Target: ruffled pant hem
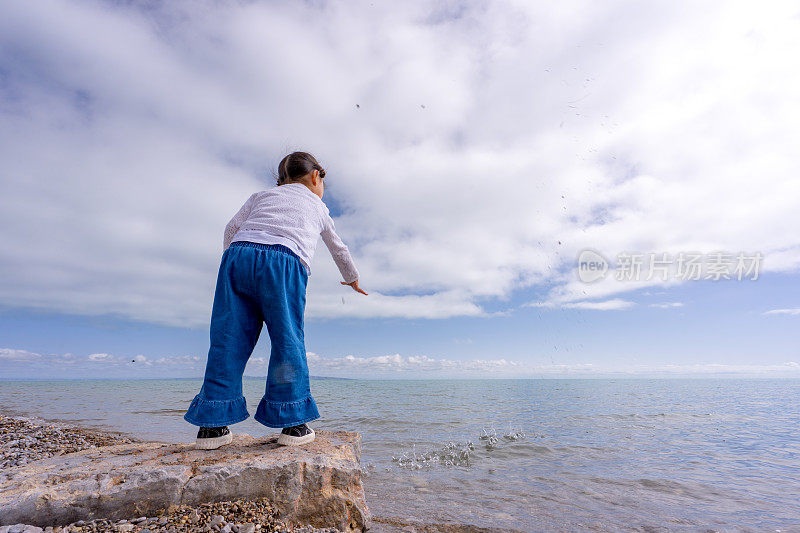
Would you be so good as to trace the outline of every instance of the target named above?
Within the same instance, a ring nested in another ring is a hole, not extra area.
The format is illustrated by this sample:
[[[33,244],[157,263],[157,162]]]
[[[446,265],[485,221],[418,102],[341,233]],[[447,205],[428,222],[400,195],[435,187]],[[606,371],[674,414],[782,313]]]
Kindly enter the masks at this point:
[[[284,428],[305,423],[320,417],[319,411],[313,398],[311,395],[301,400],[290,402],[271,401],[264,396],[259,403],[254,419],[265,426],[273,428]]]
[[[203,427],[219,427],[234,424],[242,421],[246,419],[250,416],[247,410],[246,401],[244,396],[235,399],[227,400],[207,400],[202,398],[199,394],[195,396],[183,418],[191,424]]]

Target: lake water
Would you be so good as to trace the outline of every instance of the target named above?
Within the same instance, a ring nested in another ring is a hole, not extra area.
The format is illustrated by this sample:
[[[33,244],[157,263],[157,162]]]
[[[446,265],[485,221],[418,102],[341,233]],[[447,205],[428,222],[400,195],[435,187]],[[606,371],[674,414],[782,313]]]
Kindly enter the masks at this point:
[[[364,484],[368,503],[376,520],[374,531],[398,531],[392,524],[450,525],[452,531],[467,531],[472,526],[523,531],[741,531],[800,530],[800,380],[689,379],[485,380],[347,380],[312,378],[312,391],[323,418],[309,424],[318,429],[358,431],[363,437]],[[6,412],[73,421],[92,426],[129,432],[140,438],[170,442],[193,442],[197,429],[181,419],[202,380],[0,381],[0,408]],[[263,393],[264,379],[245,378],[244,393],[252,416]],[[259,436],[277,432],[256,423],[252,417],[231,429]]]

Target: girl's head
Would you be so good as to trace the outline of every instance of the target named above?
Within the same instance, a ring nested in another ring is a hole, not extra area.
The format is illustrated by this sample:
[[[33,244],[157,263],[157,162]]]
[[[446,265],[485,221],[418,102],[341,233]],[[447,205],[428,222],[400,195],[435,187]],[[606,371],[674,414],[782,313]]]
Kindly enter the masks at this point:
[[[277,185],[281,185],[298,182],[303,183],[309,186],[316,186],[313,182],[315,177],[324,178],[325,174],[325,170],[312,155],[306,152],[295,151],[284,157],[278,166],[278,170]],[[316,177],[314,171],[318,171]],[[319,179],[320,185],[323,180]]]

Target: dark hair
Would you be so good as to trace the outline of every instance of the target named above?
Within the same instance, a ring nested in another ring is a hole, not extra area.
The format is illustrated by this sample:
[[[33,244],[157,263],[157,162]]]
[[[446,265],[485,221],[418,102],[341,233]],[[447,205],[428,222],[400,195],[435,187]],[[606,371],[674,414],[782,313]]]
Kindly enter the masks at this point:
[[[306,152],[295,151],[283,158],[278,166],[278,175],[276,179],[277,185],[281,185],[294,182],[298,182],[304,176],[315,169],[318,170],[321,178],[325,178],[325,170],[312,155]]]

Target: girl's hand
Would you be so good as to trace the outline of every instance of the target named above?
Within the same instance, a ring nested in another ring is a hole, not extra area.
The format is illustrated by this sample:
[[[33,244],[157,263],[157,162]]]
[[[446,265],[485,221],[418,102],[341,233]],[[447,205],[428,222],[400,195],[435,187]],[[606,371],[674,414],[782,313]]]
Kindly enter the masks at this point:
[[[352,287],[355,291],[359,292],[365,295],[369,295],[364,290],[359,287],[358,280],[356,280],[350,283],[348,283],[343,281],[339,282],[344,285],[348,285]]]

